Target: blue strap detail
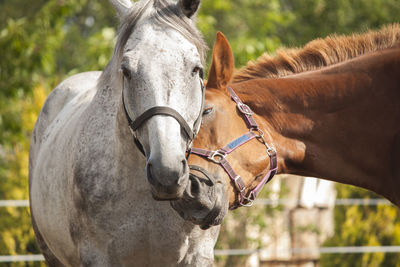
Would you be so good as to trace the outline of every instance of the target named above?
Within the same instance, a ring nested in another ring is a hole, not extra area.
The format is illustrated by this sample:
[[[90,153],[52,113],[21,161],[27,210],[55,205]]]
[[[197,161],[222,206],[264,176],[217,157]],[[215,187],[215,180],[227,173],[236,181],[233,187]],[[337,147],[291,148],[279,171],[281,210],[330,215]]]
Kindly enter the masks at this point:
[[[231,150],[250,140],[249,136],[245,134],[238,138],[233,141],[227,145]]]

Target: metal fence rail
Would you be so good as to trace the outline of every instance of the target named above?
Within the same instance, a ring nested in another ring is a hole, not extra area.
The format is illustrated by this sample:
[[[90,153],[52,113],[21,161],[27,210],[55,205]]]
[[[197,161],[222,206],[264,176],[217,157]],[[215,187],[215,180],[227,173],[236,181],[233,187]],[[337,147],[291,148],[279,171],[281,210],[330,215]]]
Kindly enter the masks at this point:
[[[44,261],[44,257],[41,255],[9,255],[5,256],[0,256],[0,262],[27,262],[40,261]]]
[[[336,199],[335,205],[342,206],[361,205],[365,206],[388,205],[394,205],[385,199],[377,199]],[[283,205],[293,203],[293,200],[285,199],[278,199],[274,200],[270,199],[261,198],[255,200],[254,205]],[[29,200],[0,200],[0,207],[29,207]]]
[[[286,249],[278,250],[278,252],[294,254],[315,253],[316,249],[320,254],[349,254],[372,253],[400,253],[400,246],[363,246],[359,247],[350,246],[346,247],[321,247],[317,249],[304,248],[300,248]],[[225,249],[227,250],[219,249],[214,250],[214,255],[219,256],[230,256],[249,255],[262,252],[265,249]],[[11,256],[0,256],[0,262],[23,262],[44,261],[43,255],[13,255]],[[274,252],[277,252],[275,249]]]
[[[29,207],[29,200],[0,200],[0,207]]]
[[[345,254],[358,253],[356,254],[365,253],[400,253],[400,246],[362,246],[358,247],[350,246],[348,247],[321,247],[317,249],[305,248],[301,248],[283,249],[279,251],[283,253],[300,254],[318,251],[321,254]],[[388,200],[384,199],[336,199],[335,204],[341,206],[361,205],[365,206],[388,205],[392,205]],[[0,257],[0,262],[25,262],[44,261],[43,255],[5,255]],[[216,249],[213,253],[217,256],[224,256],[247,255],[258,253],[266,249]],[[0,207],[29,207],[29,200],[0,200]],[[267,199],[257,199],[254,204],[257,205],[284,205],[289,203],[293,203],[293,200],[285,199],[279,199],[275,200]]]
[[[341,206],[346,206],[359,205],[368,206],[387,205],[393,205],[391,202],[385,199],[379,199],[381,198],[373,199],[357,199],[348,198],[344,199],[337,199],[335,200],[334,205]],[[292,200],[286,199],[275,199],[277,200],[261,198],[255,200],[254,205],[283,205],[296,203],[297,202]]]
[[[309,248],[296,248],[288,249],[274,250],[274,252],[295,254],[299,254],[314,253],[317,251],[321,254],[349,254],[372,253],[400,253],[400,246],[361,246],[357,247],[353,246],[349,246],[347,247],[331,247]],[[239,255],[248,255],[261,252],[266,250],[264,249],[233,249],[221,250],[215,249],[214,254],[218,256]]]

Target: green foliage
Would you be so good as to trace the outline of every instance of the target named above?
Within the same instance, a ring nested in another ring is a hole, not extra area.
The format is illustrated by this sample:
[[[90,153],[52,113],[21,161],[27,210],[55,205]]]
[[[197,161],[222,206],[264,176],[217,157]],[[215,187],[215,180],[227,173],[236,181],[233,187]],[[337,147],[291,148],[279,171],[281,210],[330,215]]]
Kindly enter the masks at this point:
[[[215,248],[218,249],[256,249],[261,248],[261,243],[258,237],[249,237],[249,232],[257,232],[260,236],[265,235],[271,236],[273,238],[277,238],[275,233],[276,227],[273,222],[275,217],[282,216],[283,207],[279,205],[273,206],[254,205],[250,208],[243,207],[229,212],[221,227],[219,238]],[[241,255],[239,256],[217,256],[215,260],[217,266],[244,266],[248,256]],[[270,191],[264,188],[258,197],[271,199],[271,195],[277,196]],[[284,187],[282,189],[279,195],[280,198],[285,198],[287,192]]]
[[[27,98],[22,100],[18,99],[12,99],[4,109],[6,112],[11,114],[17,112],[21,114],[19,118],[21,123],[24,127],[17,142],[11,147],[7,146],[4,149],[8,152],[1,158],[0,167],[0,199],[27,199],[28,193],[28,164],[29,136],[32,130],[38,114],[48,92],[41,86],[36,86],[33,91],[32,97]],[[0,255],[36,254],[40,253],[39,249],[36,243],[30,221],[29,209],[22,207],[16,208],[9,207],[5,208],[1,208],[0,231]],[[27,266],[26,264],[21,262],[7,265],[8,266]],[[44,266],[43,263],[35,262],[29,266]],[[25,138],[20,137],[25,135]]]
[[[249,60],[254,59],[266,51],[270,52],[274,51],[282,45],[280,38],[278,37],[280,29],[289,23],[293,20],[293,14],[289,11],[284,11],[279,0],[266,1],[260,0],[254,0],[250,1],[244,0],[235,0],[231,1],[221,0],[216,1],[204,1],[198,19],[199,28],[201,29],[208,43],[210,44],[214,43],[216,31],[221,31],[227,36],[234,51],[236,66],[241,66],[247,63]]]
[[[271,0],[267,1],[259,0],[216,0],[212,1],[203,1],[201,12],[198,17],[198,23],[208,43],[212,44],[215,39],[215,31],[222,31],[228,38],[234,51],[236,67],[244,66],[249,60],[254,60],[264,52],[273,53],[280,47],[286,47],[301,46],[314,39],[324,37],[332,33],[349,34],[369,29],[376,29],[385,24],[400,21],[400,5],[398,0],[357,0],[353,1],[343,0],[334,1],[322,0]]]
[[[335,206],[335,236],[325,242],[324,246],[394,246],[400,244],[400,214],[397,207],[382,205],[374,206],[362,206],[357,205],[349,207],[339,206]],[[400,266],[400,255],[397,253],[368,253],[364,254],[344,254],[339,257],[334,254],[330,254],[322,255],[320,263],[324,266],[347,266],[351,267],[356,266]],[[351,186],[337,185],[338,198],[378,198],[380,197],[371,192]]]
[[[294,1],[284,0],[282,5],[287,9],[293,10],[295,17],[289,27],[285,27],[285,34],[282,38],[282,43],[293,45],[301,45],[312,39],[324,37],[333,33],[340,33],[349,34],[369,29],[375,29],[380,27],[384,24],[399,21],[400,7],[398,0],[389,0],[385,1],[377,0],[357,0],[353,1],[343,0],[332,1],[322,0],[314,0]]]
[[[28,199],[28,156],[29,140],[35,119],[47,93],[58,83],[69,75],[85,71],[102,69],[110,58],[118,21],[108,0],[41,0],[29,1],[29,9],[25,0],[2,0],[0,4],[0,49],[2,57],[0,64],[0,199]],[[265,52],[271,53],[283,46],[299,46],[311,40],[334,32],[349,33],[370,28],[376,28],[386,23],[399,21],[400,7],[398,0],[358,0],[352,1],[299,0],[203,0],[197,24],[211,47],[217,30],[222,31],[228,38],[233,48],[237,67],[242,66]],[[337,226],[337,236],[328,243],[333,245],[399,244],[400,235],[399,220],[396,208],[382,207],[373,208],[353,207],[347,210],[337,210],[336,215]],[[30,224],[29,214],[27,208],[0,208],[0,255],[39,253]],[[248,245],[257,247],[257,241],[245,239],[244,231],[251,223],[263,231],[267,231],[266,216],[273,216],[279,212],[279,207],[254,207],[250,209],[241,209],[231,215],[237,223],[235,230],[239,235],[222,230],[218,248],[244,248]],[[396,266],[398,260],[396,255],[367,254],[363,255],[350,255],[343,261],[343,257],[329,258],[324,262],[338,263],[341,267],[345,262],[350,266]],[[223,258],[220,265],[233,266],[243,263],[244,258]],[[341,189],[342,196],[365,196],[364,191]],[[15,263],[4,266],[38,266],[40,263]]]
[[[115,30],[109,27],[116,23],[116,18],[110,10],[106,0],[100,2],[73,0],[64,1],[54,0],[50,1],[35,1],[29,9],[25,9],[26,1],[4,1],[0,3],[0,11],[3,15],[0,19],[0,46],[2,58],[0,62],[0,193],[0,199],[28,199],[28,162],[29,140],[36,118],[45,99],[51,88],[70,74],[95,69],[102,69],[107,63],[107,59],[111,55]],[[35,241],[30,221],[29,208],[12,208],[0,208],[0,255],[33,254],[40,254],[39,249]],[[44,266],[44,263],[5,263],[0,266]],[[102,22],[96,24],[97,20]]]

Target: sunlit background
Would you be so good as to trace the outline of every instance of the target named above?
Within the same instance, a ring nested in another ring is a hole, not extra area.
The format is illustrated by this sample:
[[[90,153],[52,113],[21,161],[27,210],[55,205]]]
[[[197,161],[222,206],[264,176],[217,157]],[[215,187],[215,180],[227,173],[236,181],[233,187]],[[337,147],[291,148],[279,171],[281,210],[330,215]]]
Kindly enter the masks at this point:
[[[118,20],[107,0],[1,0],[0,5],[0,237],[0,266],[45,266],[42,261],[29,261],[36,258],[7,257],[11,255],[36,255],[41,254],[34,238],[27,205],[28,193],[28,160],[29,138],[38,113],[47,95],[55,85],[70,75],[89,70],[102,70],[110,58],[117,32]],[[326,181],[289,176],[277,176],[264,190],[259,201],[252,208],[243,208],[231,213],[224,221],[216,248],[216,266],[400,266],[400,230],[400,216],[397,208],[372,193],[352,187],[330,183]],[[201,11],[197,18],[198,26],[211,48],[217,31],[222,31],[232,44],[237,69],[265,52],[273,54],[279,48],[301,46],[311,40],[324,37],[332,33],[346,34],[379,28],[387,23],[400,22],[400,0],[202,0]]]

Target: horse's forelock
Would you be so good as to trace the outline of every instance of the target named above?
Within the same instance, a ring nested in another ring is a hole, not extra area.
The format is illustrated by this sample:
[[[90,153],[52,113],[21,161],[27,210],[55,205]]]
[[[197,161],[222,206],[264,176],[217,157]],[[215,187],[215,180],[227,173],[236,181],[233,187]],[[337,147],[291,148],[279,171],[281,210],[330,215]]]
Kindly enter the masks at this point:
[[[142,15],[150,8],[154,9],[152,15],[156,21],[162,25],[166,25],[176,30],[184,36],[187,40],[195,45],[200,55],[200,59],[204,65],[206,52],[208,48],[201,35],[194,25],[193,20],[187,18],[177,6],[176,3],[169,0],[142,0],[134,3],[133,7],[127,15],[121,22],[119,29],[119,33],[115,47],[113,57],[104,71],[100,80],[105,82],[105,81],[110,79],[112,71],[119,67],[118,65],[122,58],[124,48]]]
[[[203,38],[201,34],[197,29],[194,24],[193,19],[188,18],[178,7],[176,4],[165,0],[156,0],[155,3],[156,11],[155,15],[155,19],[161,24],[167,25],[174,29],[183,35],[187,40],[195,45],[200,55],[201,62],[204,66],[206,53],[208,49],[208,47]]]

